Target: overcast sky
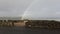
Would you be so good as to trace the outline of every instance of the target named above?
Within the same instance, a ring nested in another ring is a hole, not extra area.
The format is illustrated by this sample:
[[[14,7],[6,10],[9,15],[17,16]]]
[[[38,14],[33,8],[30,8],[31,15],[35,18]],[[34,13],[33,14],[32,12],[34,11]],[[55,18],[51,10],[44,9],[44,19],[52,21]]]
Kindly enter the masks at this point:
[[[7,16],[11,17],[14,16],[18,16],[16,17],[22,16],[26,18],[37,18],[35,19],[40,18],[60,18],[60,0],[0,0],[0,16]]]

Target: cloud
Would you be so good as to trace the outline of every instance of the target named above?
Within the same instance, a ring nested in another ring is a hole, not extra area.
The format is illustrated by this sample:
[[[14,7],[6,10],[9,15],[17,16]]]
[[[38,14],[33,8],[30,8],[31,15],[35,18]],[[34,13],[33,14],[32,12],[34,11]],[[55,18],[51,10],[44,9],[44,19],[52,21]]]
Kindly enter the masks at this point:
[[[60,0],[48,0],[50,1],[46,0],[39,0],[34,4],[33,4],[29,10],[27,12],[26,16],[24,17],[28,18],[32,17],[33,18],[37,18],[35,19],[40,18],[60,18],[59,14],[60,16]]]
[[[14,16],[18,16],[22,15],[24,11],[29,5],[32,1],[33,0],[0,0],[0,16],[11,16],[9,17]]]
[[[32,4],[30,8],[27,10],[26,10],[34,0],[0,0],[0,16],[11,16],[9,17],[13,16],[17,17],[15,16],[20,16],[24,14],[24,11],[27,11],[25,18],[35,18],[33,19],[37,18],[35,19],[39,18],[43,18],[41,17],[46,18],[60,18],[59,14],[60,16],[60,0],[36,0],[36,2]]]

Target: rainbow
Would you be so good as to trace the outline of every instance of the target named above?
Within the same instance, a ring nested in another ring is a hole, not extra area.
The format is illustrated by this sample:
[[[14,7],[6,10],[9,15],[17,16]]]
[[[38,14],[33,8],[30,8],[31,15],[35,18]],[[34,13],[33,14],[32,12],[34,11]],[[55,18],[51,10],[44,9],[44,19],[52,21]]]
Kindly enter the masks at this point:
[[[39,0],[33,0],[33,1],[27,8],[24,12],[21,19],[23,20],[26,16],[28,12],[28,11],[32,6],[34,4]]]

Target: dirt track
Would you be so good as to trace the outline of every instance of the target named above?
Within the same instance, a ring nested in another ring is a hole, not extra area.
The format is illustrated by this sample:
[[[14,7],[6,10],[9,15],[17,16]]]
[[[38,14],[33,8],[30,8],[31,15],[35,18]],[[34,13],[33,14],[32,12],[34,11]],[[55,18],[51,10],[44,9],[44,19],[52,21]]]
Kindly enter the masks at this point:
[[[23,22],[17,22],[19,23],[14,23],[15,26],[25,26],[25,23]]]

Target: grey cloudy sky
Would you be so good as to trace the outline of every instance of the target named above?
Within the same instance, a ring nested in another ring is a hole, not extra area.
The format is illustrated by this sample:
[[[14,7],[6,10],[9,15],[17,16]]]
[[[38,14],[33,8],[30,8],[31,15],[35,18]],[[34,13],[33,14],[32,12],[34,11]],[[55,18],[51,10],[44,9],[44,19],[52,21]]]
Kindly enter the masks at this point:
[[[33,0],[0,0],[0,16],[10,16],[8,17],[13,16],[21,16],[25,10],[29,5],[32,1]]]
[[[32,18],[41,18],[39,17],[46,18],[60,18],[60,0],[0,0],[0,16],[22,16],[23,14],[23,17]]]

